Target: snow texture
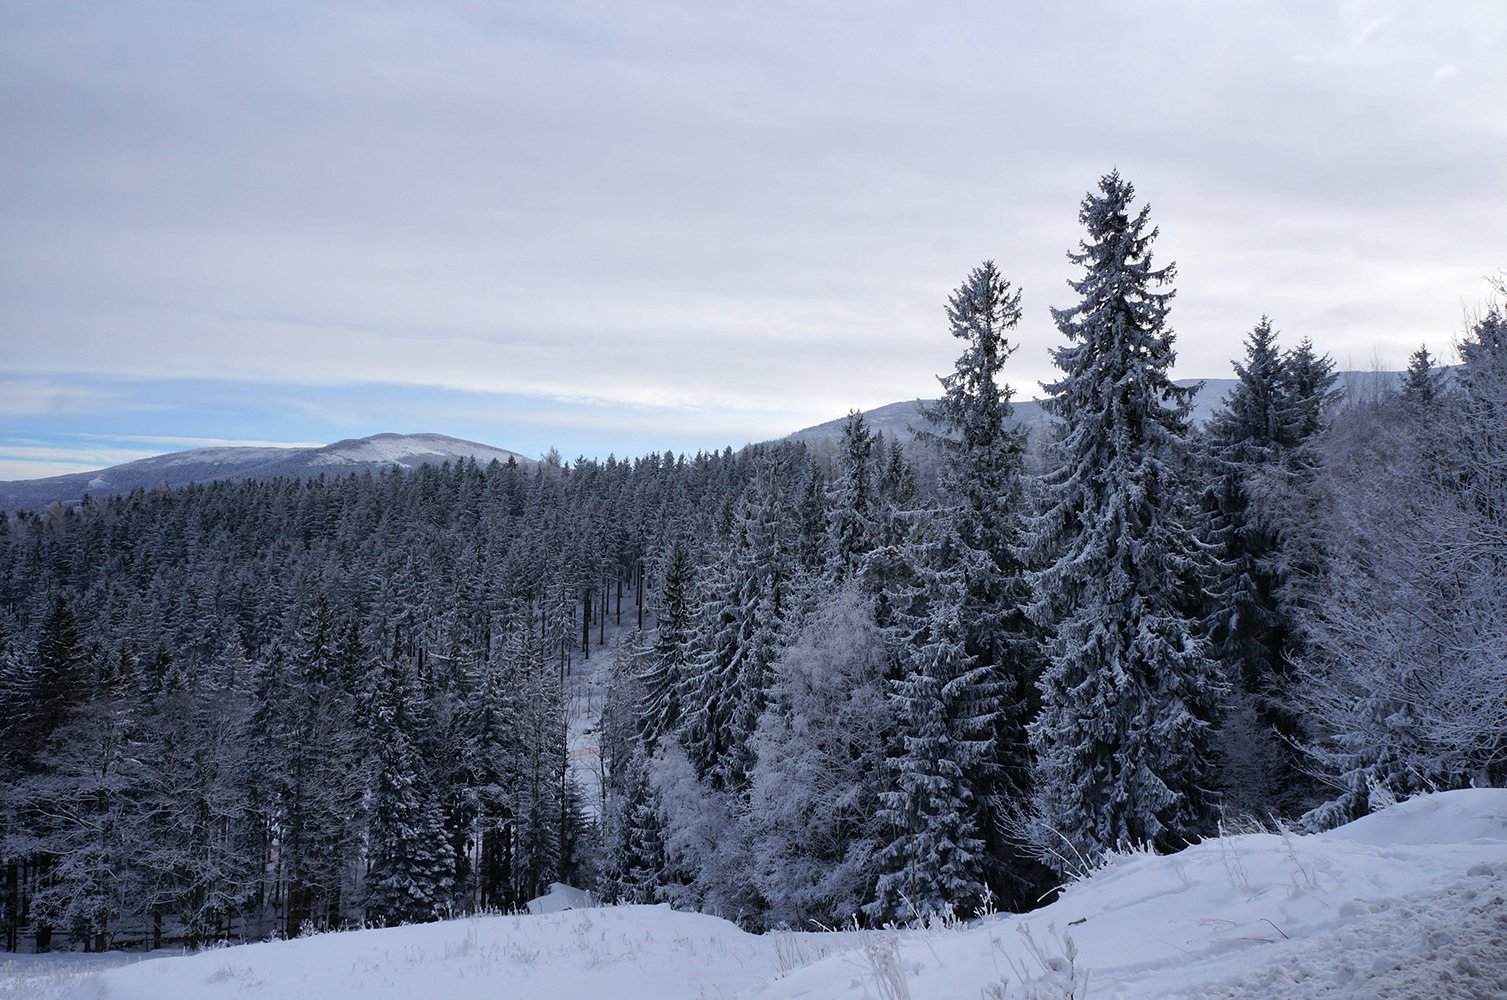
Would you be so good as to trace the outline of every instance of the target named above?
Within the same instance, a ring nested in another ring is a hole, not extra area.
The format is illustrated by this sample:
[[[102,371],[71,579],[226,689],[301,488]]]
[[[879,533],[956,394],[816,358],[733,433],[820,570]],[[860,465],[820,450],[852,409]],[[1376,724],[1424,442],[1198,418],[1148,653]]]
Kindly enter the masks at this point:
[[[1106,1000],[1145,998],[1483,998],[1507,996],[1507,789],[1469,789],[1418,797],[1336,830],[1311,836],[1267,832],[1209,840],[1173,855],[1125,854],[1067,888],[1058,901],[1028,915],[997,915],[960,929],[750,935],[721,919],[654,906],[583,909],[533,916],[494,916],[215,949],[189,956],[137,962],[80,981],[80,955],[0,963],[0,996],[102,1000],[178,1000],[238,996],[371,1000],[399,997],[642,998],[936,998],[1082,997]],[[58,963],[52,980],[38,970],[46,960]]]

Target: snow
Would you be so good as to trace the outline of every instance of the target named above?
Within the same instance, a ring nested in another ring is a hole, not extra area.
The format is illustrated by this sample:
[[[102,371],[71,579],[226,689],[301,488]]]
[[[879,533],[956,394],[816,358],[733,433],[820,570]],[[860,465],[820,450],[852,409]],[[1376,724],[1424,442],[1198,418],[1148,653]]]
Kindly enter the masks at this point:
[[[601,1000],[605,997],[668,1000],[732,997],[774,977],[791,955],[821,955],[808,942],[802,950],[786,947],[779,935],[748,935],[729,922],[710,916],[676,912],[665,905],[578,910],[533,916],[481,916],[440,923],[322,935],[310,938],[216,949],[189,956],[148,961],[105,973],[78,988],[71,1000],[213,1000],[220,997],[317,998],[321,1000],[391,1000],[426,997],[442,1000],[495,1000],[499,997]],[[853,943],[850,936],[834,935],[828,943],[834,948]]]
[[[521,459],[516,453],[486,445],[435,434],[400,435],[396,434],[379,434],[367,438],[338,442],[319,450],[309,461],[314,466],[353,464],[392,464],[408,468],[439,457],[454,460],[474,458],[479,465],[486,465],[494,459],[505,464],[510,457]]]
[[[589,908],[595,905],[593,896],[590,892],[558,882],[552,882],[548,892],[527,902],[526,909],[531,914],[540,914],[564,912],[568,910]]]
[[[1454,977],[1446,996],[1507,997],[1507,789],[1475,789],[1423,796],[1329,833],[1306,837],[1278,832],[1218,838],[1169,856],[1126,855],[1067,889],[1057,901],[1028,915],[1000,915],[956,934],[899,934],[898,955],[913,999],[975,996],[1008,976],[1004,997],[1027,995],[1027,983],[1054,997],[1053,984],[1067,982],[1069,938],[1077,953],[1070,968],[1093,998],[1429,996],[1414,987],[1433,975]],[[870,996],[874,976],[853,978],[853,961],[827,960],[752,995],[763,998]],[[1477,979],[1476,994],[1460,980]]]
[[[303,449],[278,447],[227,446],[202,448],[147,459],[141,464],[150,464],[164,469],[182,466],[209,465],[226,465],[240,467],[276,461],[298,452]]]
[[[111,968],[81,982],[77,956],[58,956],[59,977],[50,987],[33,960],[0,965],[0,996],[181,1000],[243,995],[355,1000],[407,997],[653,998],[956,998],[1063,997],[1070,983],[1095,1000],[1174,998],[1507,997],[1507,789],[1472,789],[1422,796],[1325,834],[1260,833],[1212,839],[1170,856],[1128,853],[1067,888],[1057,901],[1028,915],[996,915],[960,929],[749,935],[723,919],[656,906],[573,909],[536,915],[480,916],[441,923],[240,946]]]

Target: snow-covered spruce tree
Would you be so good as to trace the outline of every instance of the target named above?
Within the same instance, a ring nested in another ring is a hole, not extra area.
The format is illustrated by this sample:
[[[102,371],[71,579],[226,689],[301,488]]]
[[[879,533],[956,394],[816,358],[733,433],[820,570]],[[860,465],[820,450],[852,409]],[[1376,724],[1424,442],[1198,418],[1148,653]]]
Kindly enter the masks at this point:
[[[748,742],[765,704],[769,666],[787,640],[790,623],[798,609],[799,585],[792,520],[782,499],[792,479],[791,456],[777,447],[759,458],[753,475],[738,504],[728,551],[707,574],[706,593],[698,613],[694,640],[695,658],[682,683],[679,698],[682,709],[681,742],[696,773],[714,789],[745,793],[753,754]]]
[[[953,912],[966,913],[976,910],[987,897],[985,844],[978,825],[979,807],[973,775],[989,773],[994,751],[994,734],[999,705],[991,673],[966,652],[966,630],[960,617],[964,594],[950,530],[932,518],[922,518],[907,550],[912,573],[900,578],[889,630],[899,664],[891,695],[898,734],[888,762],[894,786],[882,793],[880,818],[890,834],[878,857],[879,871],[874,898],[864,909],[876,921],[915,921]]]
[[[1456,398],[1462,488],[1471,507],[1480,513],[1488,532],[1481,547],[1496,559],[1507,555],[1507,456],[1507,306],[1493,304],[1458,345],[1462,363],[1459,372],[1460,390]],[[1503,295],[1507,295],[1507,281],[1496,286]]]
[[[694,615],[692,602],[695,573],[688,542],[682,537],[676,537],[658,560],[657,574],[659,581],[656,603],[656,630],[652,647],[643,655],[644,666],[640,679],[643,701],[639,708],[644,746],[649,754],[665,734],[675,732],[681,719],[679,692],[685,680]]]
[[[1198,599],[1199,555],[1183,486],[1190,391],[1171,383],[1172,335],[1167,318],[1173,267],[1153,267],[1148,207],[1132,213],[1133,187],[1114,171],[1083,199],[1079,218],[1088,234],[1068,259],[1084,268],[1084,277],[1069,283],[1081,301],[1052,315],[1069,344],[1052,352],[1063,377],[1048,386],[1047,410],[1063,424],[1041,486],[1045,506],[1034,520],[1029,546],[1044,568],[1032,574],[1035,619],[1052,630],[1039,687],[1043,706],[1028,731],[1037,753],[1034,828],[1042,858],[1061,871],[1092,863],[1106,851],[1134,843],[1173,848],[1208,828],[1214,805],[1207,743],[1220,681],[1192,609]]]
[[[1409,363],[1403,380],[1402,393],[1405,400],[1414,408],[1422,410],[1432,408],[1442,393],[1442,373],[1438,370],[1426,344],[1422,344],[1418,349],[1409,356]]]
[[[471,837],[476,850],[474,904],[483,909],[504,909],[521,902],[513,894],[513,837],[516,815],[515,790],[519,787],[522,752],[519,722],[522,698],[516,664],[511,656],[500,655],[504,648],[511,650],[518,641],[513,633],[534,627],[531,614],[517,602],[498,615],[494,635],[498,651],[480,664],[480,675],[465,710],[465,775],[474,816]]]
[[[347,914],[350,873],[355,864],[361,820],[360,799],[362,783],[357,776],[361,753],[353,692],[341,688],[336,651],[336,618],[322,595],[307,613],[292,612],[298,624],[286,685],[279,690],[265,736],[270,739],[271,757],[265,762],[277,799],[277,845],[285,896],[283,916],[285,936],[296,937],[309,925],[319,928],[338,926]]]
[[[545,652],[530,629],[511,633],[506,654],[518,683],[518,696],[516,785],[512,792],[514,815],[512,854],[513,902],[524,902],[542,893],[559,877],[566,787],[566,724],[559,670],[546,659]]]
[[[1317,434],[1343,394],[1335,385],[1337,377],[1333,360],[1328,355],[1318,356],[1309,338],[1304,337],[1297,346],[1284,354],[1283,365],[1286,404],[1282,416],[1285,431],[1293,448],[1297,448]],[[1296,452],[1299,460],[1311,458],[1301,452]],[[1311,467],[1311,460],[1305,464]]]
[[[30,904],[38,952],[51,950],[54,932],[65,932],[82,941],[85,951],[109,950],[124,919],[137,914],[136,900],[151,888],[139,848],[151,838],[142,800],[150,782],[150,766],[142,758],[137,695],[129,677],[113,672],[106,657],[85,655],[81,661],[86,674],[79,701],[64,713],[38,757],[38,768],[8,791],[21,806],[22,826],[15,846],[30,859],[35,880]],[[46,657],[66,656],[66,637],[49,628],[42,648],[58,642]]]
[[[149,762],[150,781],[143,804],[150,818],[150,835],[137,852],[151,875],[152,888],[137,901],[160,917],[169,906],[178,914],[186,942],[192,947],[233,934],[233,923],[256,887],[258,858],[251,838],[249,724],[251,708],[246,687],[252,676],[252,666],[245,658],[239,637],[232,631],[210,662],[172,669],[158,697],[146,707],[140,751],[142,759]],[[160,937],[161,920],[154,920],[155,937]]]
[[[639,711],[645,703],[642,662],[650,655],[643,633],[635,630],[620,639],[615,647],[613,668],[604,697],[599,725],[602,790],[602,833],[604,846],[599,891],[608,902],[648,903],[657,901],[657,892],[665,877],[663,835],[653,792],[649,784],[645,728]]]
[[[445,914],[450,903],[454,860],[446,833],[439,791],[419,746],[422,729],[432,725],[422,690],[409,665],[387,657],[376,667],[374,689],[368,711],[374,757],[368,809],[367,860],[364,906],[368,920],[385,926],[434,920]]]
[[[630,903],[650,903],[659,901],[659,893],[666,880],[666,864],[662,825],[653,790],[648,781],[648,765],[641,747],[636,746],[615,766],[609,798],[603,878],[601,884],[602,894],[609,902]]]
[[[1201,500],[1200,532],[1222,559],[1209,590],[1205,624],[1215,653],[1224,665],[1231,688],[1229,705],[1216,739],[1225,809],[1260,816],[1289,813],[1299,786],[1290,748],[1279,741],[1279,725],[1287,737],[1294,735],[1283,687],[1288,662],[1296,647],[1297,628],[1287,597],[1289,567],[1284,520],[1269,501],[1274,488],[1285,493],[1288,473],[1297,461],[1309,408],[1296,392],[1269,318],[1263,316],[1247,338],[1245,360],[1234,364],[1238,381],[1211,419],[1205,435],[1207,467]],[[1310,351],[1301,367],[1307,373],[1313,366]]]
[[[993,736],[992,753],[966,774],[973,791],[979,831],[988,844],[986,867],[996,895],[1017,895],[1022,861],[1002,835],[1002,814],[1021,812],[1029,786],[1030,754],[1024,728],[1034,712],[1040,637],[1025,612],[1031,595],[1019,553],[1023,517],[1022,466],[1025,434],[1012,426],[1011,388],[998,379],[1013,349],[1006,335],[1020,320],[1020,295],[989,260],[974,269],[950,298],[946,308],[951,334],[966,344],[951,374],[939,378],[944,391],[938,402],[922,411],[932,426],[929,436],[946,458],[942,480],[945,509],[939,527],[951,535],[946,550],[962,600],[957,612],[965,652],[981,679],[972,697],[991,706]]]
[[[873,530],[875,439],[860,411],[850,411],[843,424],[841,446],[836,474],[829,492],[830,556],[828,576],[839,584],[858,569],[871,545],[870,535]]]

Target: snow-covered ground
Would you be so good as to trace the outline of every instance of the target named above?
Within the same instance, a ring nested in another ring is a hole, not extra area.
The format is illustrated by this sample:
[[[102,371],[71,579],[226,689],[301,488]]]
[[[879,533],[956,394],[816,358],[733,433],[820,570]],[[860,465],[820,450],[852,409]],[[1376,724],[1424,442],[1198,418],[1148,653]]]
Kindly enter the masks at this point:
[[[223,997],[312,998],[319,1000],[495,1000],[499,998],[624,1000],[713,1000],[737,996],[780,974],[781,970],[854,944],[853,935],[749,935],[722,919],[674,911],[664,905],[580,910],[540,915],[474,917],[442,923],[321,935],[317,937],[209,950],[195,955],[153,960],[105,972],[59,993],[38,994],[80,1000],[210,1000]]]
[[[894,956],[911,998],[1017,997],[1168,998],[1507,998],[1507,790],[1480,788],[1421,797],[1318,836],[1259,834],[1219,838],[1169,856],[1129,855],[1067,889],[1055,903],[1025,916],[1000,916],[958,933],[902,936]],[[861,998],[881,995],[847,958],[817,963],[752,995],[762,998]]]
[[[532,916],[478,917],[444,923],[242,946],[108,969],[81,981],[76,957],[0,963],[0,996],[182,999],[239,996],[365,1000],[402,997],[669,1000],[676,998],[842,998],[996,1000],[1013,997],[1382,998],[1507,998],[1507,790],[1482,788],[1420,797],[1321,836],[1254,834],[1209,841],[1172,856],[1129,855],[1068,888],[1058,901],[1027,916],[1001,915],[955,930],[752,936],[717,918],[654,907],[590,909]],[[59,963],[56,982],[38,972],[47,960]]]

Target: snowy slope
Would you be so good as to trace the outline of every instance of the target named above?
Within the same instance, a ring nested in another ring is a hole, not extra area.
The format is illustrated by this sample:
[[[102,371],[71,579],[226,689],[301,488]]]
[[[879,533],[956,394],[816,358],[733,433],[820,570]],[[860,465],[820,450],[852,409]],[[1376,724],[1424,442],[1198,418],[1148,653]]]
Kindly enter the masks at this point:
[[[306,461],[311,468],[350,466],[393,466],[412,468],[425,464],[439,464],[472,458],[481,466],[495,460],[504,464],[511,458],[521,463],[529,461],[520,454],[492,446],[436,434],[397,434],[385,433],[359,439],[344,440],[314,451]]]
[[[1457,791],[1421,797],[1326,834],[1308,837],[1261,834],[1219,838],[1166,857],[1130,855],[1069,888],[1055,903],[1025,916],[999,916],[960,933],[901,935],[897,956],[913,999],[977,997],[992,984],[1004,984],[1000,996],[1080,996],[1102,998],[1507,997],[1507,789]],[[874,976],[854,978],[852,960],[834,959],[811,966],[752,995],[762,998],[858,998],[872,995]],[[1068,964],[1069,938],[1077,956]],[[1065,992],[1074,979],[1079,992]]]
[[[905,400],[863,411],[869,429],[908,441],[916,430],[925,426],[916,400]],[[1202,384],[1203,388],[1194,397],[1191,415],[1195,425],[1208,420],[1238,382],[1232,378],[1214,379],[1178,379],[1175,384],[1185,387]],[[1361,399],[1372,398],[1401,381],[1402,372],[1339,371],[1337,385],[1349,396]],[[793,432],[785,439],[804,443],[812,447],[834,444],[840,440],[845,416]],[[1015,423],[1034,434],[1039,433],[1048,420],[1039,400],[1018,396],[1014,402]],[[1028,387],[1017,387],[1018,392]]]
[[[531,461],[516,452],[437,434],[397,434],[385,433],[314,448],[242,447],[202,448],[156,456],[97,471],[31,480],[0,483],[0,509],[36,508],[55,503],[74,503],[86,495],[109,495],[133,490],[222,480],[300,478],[379,471],[390,467],[407,468],[473,459],[480,465],[513,459],[524,465]]]
[[[74,990],[75,1000],[205,1000],[245,996],[331,1000],[394,1000],[412,998],[443,1000],[610,1000],[696,1000],[735,996],[773,978],[793,962],[818,957],[854,943],[851,935],[807,935],[799,948],[777,935],[753,936],[716,917],[674,912],[664,905],[568,911],[541,915],[475,917],[443,923],[345,933],[213,950],[190,956],[148,961],[110,971]]]
[[[117,967],[73,989],[72,997],[169,1000],[242,996],[360,1000],[392,998],[494,998],[669,1000],[676,998],[956,998],[1063,997],[1118,998],[1507,997],[1507,789],[1459,791],[1420,797],[1330,833],[1310,837],[1258,834],[1212,840],[1171,856],[1130,855],[1068,888],[1057,902],[1026,916],[1000,915],[959,930],[750,936],[718,918],[649,906],[578,910],[537,916],[489,917],[228,948]],[[53,996],[30,967],[30,996]]]

